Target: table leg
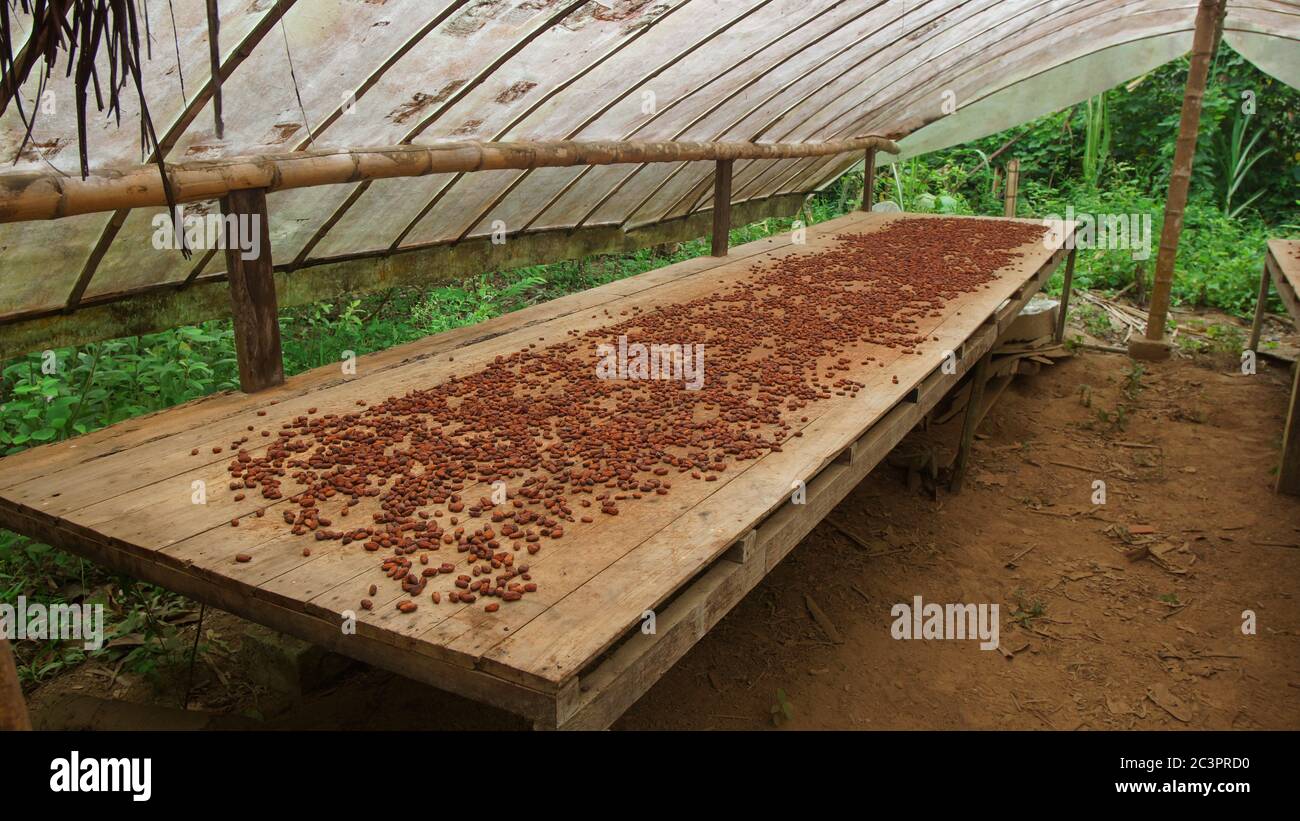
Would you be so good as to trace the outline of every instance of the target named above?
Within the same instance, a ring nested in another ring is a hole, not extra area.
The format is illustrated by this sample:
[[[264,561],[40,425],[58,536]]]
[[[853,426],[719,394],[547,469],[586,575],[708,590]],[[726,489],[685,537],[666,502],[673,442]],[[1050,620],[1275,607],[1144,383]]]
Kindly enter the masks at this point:
[[[954,464],[949,486],[950,492],[956,494],[961,492],[965,473],[969,463],[970,453],[983,402],[985,386],[992,355],[990,351],[982,356],[972,371],[972,378],[971,390],[964,416],[960,442]]]
[[[0,638],[0,731],[23,730],[31,730],[30,719],[25,705],[14,659],[9,642],[4,638]]]
[[[1261,276],[1256,308],[1247,349],[1257,353],[1266,306],[1270,280],[1270,276],[1267,263],[1265,263]]]
[[[1286,423],[1283,434],[1283,445],[1275,490],[1279,493],[1294,495],[1300,495],[1300,406],[1300,362],[1293,366],[1294,372]]]
[[[1072,281],[1076,262],[1077,248],[1072,248],[1069,253],[1063,278],[1063,283],[1059,308],[1059,314],[1057,318],[1057,325],[1054,336],[1054,343],[1059,344],[1063,341],[1072,285]]]

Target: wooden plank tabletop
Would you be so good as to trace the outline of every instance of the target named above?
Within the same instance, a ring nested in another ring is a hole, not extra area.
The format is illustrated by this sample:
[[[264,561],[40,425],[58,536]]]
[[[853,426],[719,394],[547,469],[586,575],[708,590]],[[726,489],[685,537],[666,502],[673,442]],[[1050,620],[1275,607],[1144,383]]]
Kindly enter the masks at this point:
[[[1289,314],[1300,322],[1300,265],[1300,240],[1270,239],[1268,243],[1268,265],[1277,290]]]
[[[872,232],[895,220],[927,219],[913,215],[856,213],[808,229],[806,244],[794,244],[788,234],[734,248],[728,257],[694,259],[360,359],[354,376],[333,365],[294,377],[284,385],[255,395],[222,394],[0,460],[0,524],[18,530],[52,527],[80,539],[92,559],[98,549],[193,579],[225,608],[249,617],[285,611],[338,626],[343,611],[357,612],[357,630],[334,646],[346,654],[350,642],[373,642],[359,657],[377,659],[402,672],[420,659],[482,672],[542,693],[556,693],[640,620],[717,559],[734,541],[787,501],[792,482],[810,479],[907,394],[1044,266],[1064,253],[1059,244],[1031,243],[988,286],[954,299],[916,328],[929,339],[912,355],[866,343],[856,346],[846,376],[867,386],[856,395],[823,400],[804,408],[791,424],[803,436],[757,459],[736,463],[713,482],[677,481],[671,494],[627,504],[618,517],[596,516],[593,523],[565,523],[566,536],[527,560],[540,590],[491,614],[477,605],[426,604],[413,614],[399,613],[393,604],[406,596],[379,571],[380,553],[290,534],[280,518],[293,492],[287,480],[285,498],[271,503],[253,489],[239,502],[228,485],[231,441],[248,435],[247,450],[255,456],[265,451],[260,431],[299,415],[353,412],[358,398],[373,403],[474,371],[535,342],[540,347],[609,324],[620,312],[692,300],[747,280],[757,262],[833,248],[840,232]],[[380,506],[376,498],[363,498],[353,510],[352,526],[368,525]],[[380,587],[371,612],[357,608],[373,583]],[[469,485],[460,493],[468,500],[491,494],[490,487]],[[463,565],[464,554],[442,552],[432,558]],[[206,504],[192,501],[196,481],[206,486]],[[863,353],[875,355],[885,366],[856,364]],[[453,590],[451,575],[430,582]],[[253,558],[243,564],[232,559],[240,552]]]

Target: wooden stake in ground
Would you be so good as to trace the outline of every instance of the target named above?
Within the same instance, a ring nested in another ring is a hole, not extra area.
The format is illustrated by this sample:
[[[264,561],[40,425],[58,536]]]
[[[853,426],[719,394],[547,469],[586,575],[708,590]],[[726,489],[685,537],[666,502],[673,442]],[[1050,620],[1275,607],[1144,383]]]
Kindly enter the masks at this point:
[[[31,730],[30,721],[23,696],[11,647],[7,639],[0,638],[0,731]]]
[[[1225,10],[1224,0],[1200,0],[1197,14],[1190,67],[1181,112],[1179,131],[1169,185],[1145,338],[1136,338],[1130,342],[1129,353],[1136,358],[1155,360],[1169,358],[1169,346],[1164,337],[1174,267],[1188,193],[1206,81],[1222,27]]]
[[[1020,174],[1020,164],[1018,158],[1007,161],[1006,167],[1007,173],[1004,206],[1004,216],[1010,218],[1016,217],[1019,178]]]

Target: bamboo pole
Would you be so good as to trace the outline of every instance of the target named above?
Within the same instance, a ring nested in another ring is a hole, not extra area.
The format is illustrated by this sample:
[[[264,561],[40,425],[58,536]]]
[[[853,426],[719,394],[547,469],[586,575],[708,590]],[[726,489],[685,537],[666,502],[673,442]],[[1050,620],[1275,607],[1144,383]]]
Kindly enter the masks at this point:
[[[214,199],[236,190],[259,188],[272,191],[390,178],[473,171],[643,163],[751,159],[786,159],[839,154],[875,148],[898,154],[899,148],[892,140],[874,135],[845,140],[809,143],[686,142],[625,141],[489,142],[474,141],[352,149],[317,150],[167,165],[168,173],[178,203]],[[167,205],[157,166],[138,166],[128,169],[94,173],[85,179],[48,171],[0,174],[0,223],[50,219],[121,209]]]
[[[1163,345],[1174,267],[1183,221],[1195,151],[1203,98],[1210,66],[1222,26],[1225,8],[1223,0],[1200,0],[1196,20],[1191,60],[1181,112],[1179,130],[1168,191],[1145,338],[1147,344],[1139,346],[1139,354],[1157,358],[1167,357],[1169,351],[1165,347],[1162,355],[1156,348]]]
[[[1016,216],[1018,193],[1018,187],[1020,175],[1020,163],[1018,159],[1010,159],[1006,165],[1006,184],[1004,202],[1004,216],[1011,218]]]

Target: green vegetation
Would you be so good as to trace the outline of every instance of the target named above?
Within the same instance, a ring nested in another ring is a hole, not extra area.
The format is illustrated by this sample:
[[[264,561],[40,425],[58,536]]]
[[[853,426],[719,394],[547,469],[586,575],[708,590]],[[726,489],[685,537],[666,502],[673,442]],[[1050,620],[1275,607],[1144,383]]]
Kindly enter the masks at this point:
[[[793,705],[790,702],[784,689],[777,689],[775,694],[776,700],[769,710],[773,725],[780,726],[788,722],[793,721],[795,714]]]
[[[1034,619],[1044,618],[1046,611],[1046,605],[1043,601],[1030,597],[1022,588],[1018,588],[1010,594],[1014,604],[1011,610],[1010,619],[1026,628],[1030,627]]]
[[[1021,160],[1020,216],[1065,215],[1068,207],[1076,214],[1133,214],[1151,217],[1151,259],[1138,262],[1128,250],[1097,250],[1080,253],[1076,287],[1118,291],[1132,285],[1139,271],[1149,278],[1154,268],[1187,68],[1184,58],[1066,110],[961,147],[910,160],[878,175],[876,197],[897,201],[907,210],[970,214],[1001,214],[1001,193],[995,182],[995,168],[1013,156]],[[1206,94],[1189,201],[1175,269],[1174,304],[1218,308],[1241,317],[1252,312],[1267,237],[1300,235],[1300,93],[1264,74],[1225,45],[1219,53]],[[1271,310],[1283,310],[1274,294]]]
[[[1152,223],[1152,258],[1137,262],[1127,250],[1081,251],[1076,286],[1118,292],[1152,271],[1187,64],[1180,60],[1072,108],[973,143],[880,169],[875,198],[893,200],[912,211],[963,214],[1001,214],[996,173],[1011,156],[1021,160],[1021,216],[1074,213],[1150,215]],[[1258,71],[1224,46],[1211,75],[1173,294],[1175,303],[1214,307],[1243,316],[1252,310],[1265,238],[1300,233],[1300,94]],[[34,353],[0,365],[0,454],[10,454],[238,386],[232,332],[228,321],[55,351],[52,358]],[[484,274],[466,282],[420,290],[401,290],[284,311],[281,320],[286,370],[291,374],[337,362],[342,350],[362,355],[706,253],[706,239],[628,253]],[[117,576],[71,555],[0,530],[0,601],[105,603],[109,645],[93,654],[108,665],[147,674],[189,652],[178,631],[195,618],[197,607],[177,595]],[[17,646],[23,680],[30,685],[86,658],[79,643],[25,641]],[[856,207],[864,179],[860,170],[846,174],[808,202],[800,219],[815,224]],[[793,220],[771,219],[732,231],[735,245],[790,230]],[[1203,334],[1226,350],[1239,343],[1239,333],[1209,328]],[[1096,410],[1099,424],[1122,429],[1125,409]],[[1019,602],[1014,617],[1026,623],[1042,614],[1041,602]],[[1110,324],[1102,312],[1079,304],[1089,329]],[[794,712],[780,692],[772,716],[779,722]],[[1140,370],[1125,388],[1135,394],[1140,387]],[[1090,407],[1092,391],[1085,387],[1078,398]]]

